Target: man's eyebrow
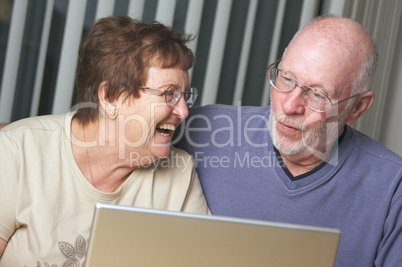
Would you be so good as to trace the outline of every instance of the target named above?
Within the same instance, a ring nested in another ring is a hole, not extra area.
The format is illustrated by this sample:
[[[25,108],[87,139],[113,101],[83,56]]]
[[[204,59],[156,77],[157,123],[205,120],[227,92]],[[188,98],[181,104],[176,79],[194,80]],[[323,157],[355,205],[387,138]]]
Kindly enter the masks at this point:
[[[291,71],[287,71],[284,69],[278,67],[278,69],[279,69],[292,78],[293,78],[297,81],[301,83],[302,83],[303,86],[307,86],[323,93],[327,96],[331,98],[332,100],[332,98],[328,92],[328,90],[323,86],[319,84],[315,83],[311,84],[307,83],[304,82],[299,80],[295,74]]]

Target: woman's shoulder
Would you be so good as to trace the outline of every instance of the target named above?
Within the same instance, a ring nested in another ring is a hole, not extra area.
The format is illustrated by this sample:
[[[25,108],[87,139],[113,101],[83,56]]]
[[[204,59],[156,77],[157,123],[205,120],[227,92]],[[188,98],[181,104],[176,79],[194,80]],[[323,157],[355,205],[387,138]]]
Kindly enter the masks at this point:
[[[1,130],[8,132],[14,132],[28,130],[35,130],[44,131],[59,130],[63,128],[66,120],[71,120],[65,113],[60,115],[48,115],[32,117],[21,119],[9,124]]]

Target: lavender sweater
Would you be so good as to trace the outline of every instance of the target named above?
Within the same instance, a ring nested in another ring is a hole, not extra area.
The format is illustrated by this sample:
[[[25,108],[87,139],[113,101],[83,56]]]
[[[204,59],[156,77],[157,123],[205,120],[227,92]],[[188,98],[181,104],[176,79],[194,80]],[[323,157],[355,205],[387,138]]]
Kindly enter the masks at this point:
[[[241,107],[221,105],[213,105],[192,108],[190,116],[184,123],[187,129],[181,128],[174,140],[177,146],[185,150],[194,156],[201,183],[212,214],[324,227],[337,228],[343,232],[335,266],[341,267],[350,266],[402,266],[402,158],[384,147],[379,143],[348,126],[331,163],[323,163],[314,170],[301,176],[293,177],[281,167],[271,141],[269,131],[269,107]]]

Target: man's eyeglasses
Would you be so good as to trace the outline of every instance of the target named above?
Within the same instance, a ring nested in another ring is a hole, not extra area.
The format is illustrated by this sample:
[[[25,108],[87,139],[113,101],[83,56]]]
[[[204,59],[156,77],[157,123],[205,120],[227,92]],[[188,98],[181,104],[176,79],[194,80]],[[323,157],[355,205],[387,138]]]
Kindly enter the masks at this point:
[[[189,89],[184,92],[182,92],[182,88],[178,85],[170,85],[166,90],[160,89],[151,88],[149,87],[139,86],[139,88],[146,89],[163,92],[165,96],[165,100],[167,105],[174,107],[179,101],[183,93],[188,108],[191,108],[194,104],[196,100],[198,95],[198,91],[196,88],[192,87],[188,88]]]
[[[284,71],[275,67],[281,60],[280,58],[279,60],[275,62],[267,67],[268,71],[268,79],[272,87],[281,92],[286,93],[293,91],[296,87],[300,87],[302,90],[302,97],[305,104],[310,108],[315,111],[320,112],[325,112],[330,109],[331,106],[335,106],[361,94],[361,93],[356,94],[350,97],[335,103],[325,94],[319,90],[311,87],[299,81]]]

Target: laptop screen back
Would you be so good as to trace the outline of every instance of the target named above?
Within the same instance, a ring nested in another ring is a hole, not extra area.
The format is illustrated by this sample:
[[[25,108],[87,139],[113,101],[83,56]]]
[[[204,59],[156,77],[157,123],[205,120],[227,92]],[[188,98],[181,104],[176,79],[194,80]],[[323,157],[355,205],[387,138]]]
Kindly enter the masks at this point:
[[[94,217],[85,266],[89,267],[116,266],[275,266],[322,267],[334,265],[340,238],[340,230],[333,229],[241,219],[226,217],[200,215],[104,204],[97,204]]]

